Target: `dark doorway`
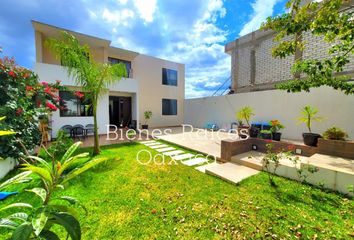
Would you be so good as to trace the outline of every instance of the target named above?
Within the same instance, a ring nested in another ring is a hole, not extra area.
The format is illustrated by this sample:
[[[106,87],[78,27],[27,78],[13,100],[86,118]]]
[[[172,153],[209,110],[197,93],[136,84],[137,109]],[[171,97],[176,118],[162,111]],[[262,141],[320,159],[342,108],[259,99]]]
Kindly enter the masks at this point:
[[[131,112],[132,114],[131,107],[131,97],[126,97],[110,96],[109,99],[109,112],[110,124],[115,125],[118,127],[127,127],[131,122]]]

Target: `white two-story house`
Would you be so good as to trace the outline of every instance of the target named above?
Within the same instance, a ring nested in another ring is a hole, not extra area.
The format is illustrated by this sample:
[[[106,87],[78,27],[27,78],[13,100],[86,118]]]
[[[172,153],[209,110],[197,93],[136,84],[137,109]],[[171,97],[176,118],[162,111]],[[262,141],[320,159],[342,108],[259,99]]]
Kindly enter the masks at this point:
[[[106,134],[107,124],[113,124],[119,127],[124,127],[134,122],[138,128],[145,123],[144,116],[144,111],[153,111],[152,119],[148,121],[149,127],[159,127],[176,126],[183,123],[184,115],[185,77],[185,66],[182,64],[149,56],[135,52],[111,46],[111,41],[71,31],[35,21],[32,22],[35,34],[36,62],[34,68],[41,81],[52,83],[59,80],[72,91],[61,92],[59,94],[67,109],[54,112],[52,118],[52,135],[55,137],[59,129],[65,125],[74,125],[78,124],[85,125],[93,123],[92,112],[85,101],[73,94],[73,91],[81,89],[68,75],[65,69],[60,63],[46,47],[45,41],[49,38],[55,38],[60,37],[61,31],[64,30],[72,34],[83,44],[87,44],[90,48],[93,58],[96,62],[113,64],[118,63],[124,63],[129,75],[110,87],[108,93],[99,100],[98,111],[98,125],[100,134]]]

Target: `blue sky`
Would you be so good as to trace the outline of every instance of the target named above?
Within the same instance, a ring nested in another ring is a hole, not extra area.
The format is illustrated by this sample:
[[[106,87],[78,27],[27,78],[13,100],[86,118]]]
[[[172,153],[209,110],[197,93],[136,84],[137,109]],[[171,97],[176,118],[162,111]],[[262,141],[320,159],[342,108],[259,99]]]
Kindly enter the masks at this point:
[[[112,40],[112,45],[183,63],[186,65],[186,98],[210,96],[230,75],[230,56],[224,53],[224,44],[257,29],[267,16],[284,12],[285,0],[133,0],[2,0],[0,16],[0,45],[3,49],[1,56],[14,56],[19,64],[32,69],[35,61],[34,35],[30,20],[32,19],[64,28],[107,39]]]

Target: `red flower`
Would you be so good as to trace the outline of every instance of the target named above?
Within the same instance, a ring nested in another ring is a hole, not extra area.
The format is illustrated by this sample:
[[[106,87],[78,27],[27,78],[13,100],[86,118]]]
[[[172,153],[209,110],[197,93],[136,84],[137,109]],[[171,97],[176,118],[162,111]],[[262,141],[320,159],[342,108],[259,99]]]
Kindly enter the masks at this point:
[[[80,98],[83,98],[84,96],[84,94],[82,92],[76,91],[75,90],[74,95]]]
[[[292,144],[293,145],[288,145],[288,151],[295,151],[296,147],[296,146]]]
[[[38,98],[36,101],[36,106],[39,107],[40,107],[42,103],[41,102]]]
[[[9,71],[8,75],[9,75],[14,78],[16,77],[16,76],[15,72],[11,71]]]
[[[48,83],[43,81],[42,84],[44,86],[48,86]]]
[[[46,102],[46,107],[50,109],[51,110],[56,111],[57,109],[58,108],[54,105],[48,102]]]
[[[29,72],[28,74],[27,72],[23,74],[23,78],[25,78],[29,77]]]
[[[34,88],[31,86],[26,86],[26,91],[32,91]]]
[[[60,84],[61,82],[61,80],[56,80],[56,83]]]
[[[23,109],[22,108],[18,108],[16,111],[16,115],[18,116],[22,114],[23,113]]]

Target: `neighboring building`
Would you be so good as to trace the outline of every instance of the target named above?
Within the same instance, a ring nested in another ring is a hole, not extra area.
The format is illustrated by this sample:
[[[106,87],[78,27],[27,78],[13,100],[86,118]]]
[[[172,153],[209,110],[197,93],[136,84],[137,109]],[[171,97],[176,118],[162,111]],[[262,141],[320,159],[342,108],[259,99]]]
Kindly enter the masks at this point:
[[[273,41],[274,34],[273,31],[266,31],[258,30],[256,31],[241,37],[225,45],[225,52],[231,55],[232,73],[232,83],[231,88],[235,93],[258,91],[274,89],[276,83],[294,79],[290,70],[294,62],[295,56],[290,56],[284,59],[276,59],[272,57],[271,50],[277,43]],[[322,58],[328,55],[329,44],[324,41],[321,37],[315,36],[309,33],[305,33],[302,40],[305,44],[305,50],[302,55],[302,59]],[[344,73],[354,76],[354,57],[353,55],[351,61],[345,68]],[[346,11],[349,9],[353,9],[353,6],[342,9]]]
[[[114,124],[118,126],[124,127],[136,121],[138,127],[144,124],[144,111],[152,111],[153,115],[152,119],[148,121],[149,127],[159,127],[176,126],[183,123],[184,115],[185,65],[110,46],[111,41],[63,29],[36,21],[32,21],[35,34],[36,59],[35,70],[41,81],[51,82],[53,83],[57,80],[61,80],[64,86],[72,90],[80,90],[73,80],[69,78],[67,73],[60,63],[46,47],[45,44],[46,39],[60,37],[60,32],[64,30],[74,35],[82,44],[86,44],[90,47],[92,55],[95,61],[102,63],[108,63],[113,64],[121,62],[125,64],[130,77],[123,79],[109,88],[109,92],[99,100],[98,113],[99,134],[106,134],[106,124]],[[67,124],[72,125],[80,124],[82,125],[93,124],[93,119],[92,114],[88,105],[70,92],[60,92],[60,96],[65,102],[67,110],[54,112],[52,119],[53,137],[62,126]]]

